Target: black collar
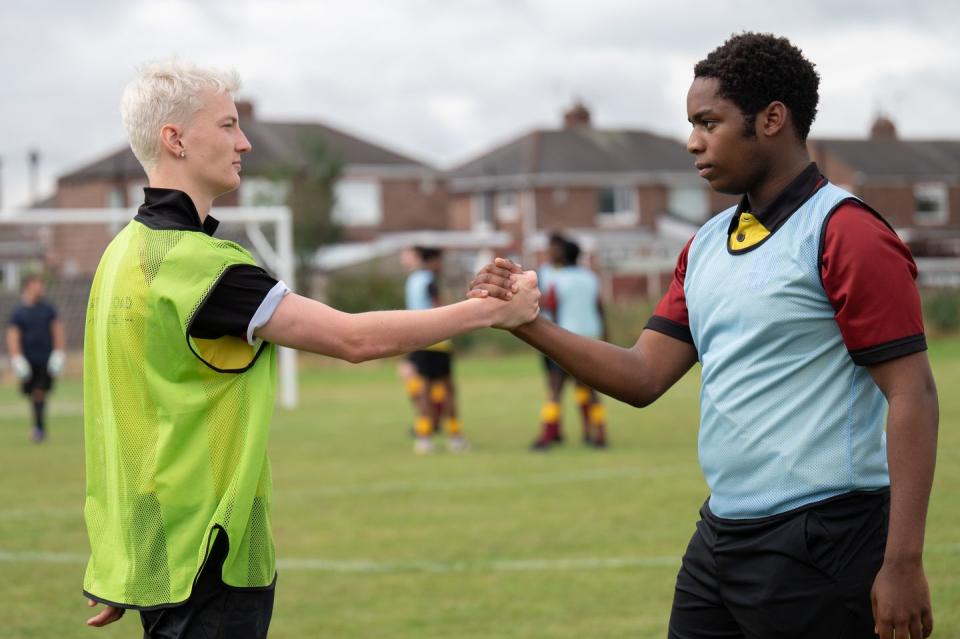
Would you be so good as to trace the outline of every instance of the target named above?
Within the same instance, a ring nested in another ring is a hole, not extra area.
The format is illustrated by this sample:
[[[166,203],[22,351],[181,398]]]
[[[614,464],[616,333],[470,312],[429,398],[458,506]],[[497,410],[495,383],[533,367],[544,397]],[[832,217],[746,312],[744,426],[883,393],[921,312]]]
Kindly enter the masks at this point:
[[[750,212],[771,234],[786,222],[795,211],[815,193],[828,182],[820,172],[816,164],[812,162],[783,190],[779,193],[769,205],[760,209],[751,210],[748,196],[744,195],[730,225],[729,234],[736,230],[740,215],[745,212]]]
[[[212,237],[220,222],[208,214],[205,220],[201,223],[198,212],[191,198],[184,192],[172,189],[145,187],[144,191],[145,197],[144,204],[139,207],[138,212],[134,219],[155,230],[172,230],[201,231]]]

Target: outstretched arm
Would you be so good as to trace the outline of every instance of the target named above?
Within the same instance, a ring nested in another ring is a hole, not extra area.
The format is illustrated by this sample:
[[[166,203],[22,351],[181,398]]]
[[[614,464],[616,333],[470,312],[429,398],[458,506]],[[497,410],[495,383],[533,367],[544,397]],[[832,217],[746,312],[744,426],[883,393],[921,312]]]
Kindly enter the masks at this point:
[[[551,358],[574,377],[588,386],[617,399],[638,407],[647,406],[657,399],[684,375],[697,361],[696,350],[690,344],[651,330],[644,330],[634,346],[628,349],[572,333],[539,316],[535,321],[512,330],[515,335]]]
[[[601,341],[576,335],[541,317],[532,322],[513,329],[515,335],[547,355],[573,376],[587,385],[610,396],[635,406],[646,406],[656,400],[688,371],[698,359],[693,345],[652,330],[644,330],[633,348],[626,349]],[[509,260],[498,258],[495,262],[481,270],[470,286],[468,297],[492,297],[508,300],[517,286],[515,280],[521,268]]]
[[[914,639],[930,636],[933,626],[931,600],[922,560],[926,516],[935,465],[939,414],[936,388],[925,352],[920,352],[869,367],[869,371],[888,402],[887,442],[891,492],[889,531],[883,564],[874,582],[872,600],[877,633],[884,639],[907,637]]]
[[[536,273],[529,272],[519,276],[517,292],[508,303],[497,299],[471,299],[455,304],[421,311],[383,311],[355,314],[344,313],[314,300],[294,294],[287,295],[279,305],[270,320],[255,332],[257,336],[267,341],[280,345],[334,357],[355,363],[414,351],[466,332],[485,327],[511,328],[534,319],[538,313],[539,292],[536,287]]]

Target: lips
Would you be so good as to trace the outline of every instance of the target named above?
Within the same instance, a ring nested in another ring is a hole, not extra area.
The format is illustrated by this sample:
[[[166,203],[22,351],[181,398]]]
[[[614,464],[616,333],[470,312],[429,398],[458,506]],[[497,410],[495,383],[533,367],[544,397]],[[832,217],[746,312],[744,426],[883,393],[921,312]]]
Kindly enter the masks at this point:
[[[699,177],[705,178],[711,173],[713,169],[713,165],[705,163],[696,163],[695,167],[698,171]]]

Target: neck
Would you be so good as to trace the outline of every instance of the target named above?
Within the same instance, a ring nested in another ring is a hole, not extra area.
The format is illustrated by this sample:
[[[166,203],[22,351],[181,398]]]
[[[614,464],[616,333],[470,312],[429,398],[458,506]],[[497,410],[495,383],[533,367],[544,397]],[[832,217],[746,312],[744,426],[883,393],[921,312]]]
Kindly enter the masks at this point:
[[[747,194],[752,211],[768,206],[811,162],[805,146],[800,146],[794,153],[783,153],[775,155],[781,160],[771,163],[766,173]]]
[[[179,190],[185,193],[189,196],[197,210],[202,224],[211,210],[214,197],[201,188],[181,176],[171,175],[159,169],[148,175],[149,187]]]

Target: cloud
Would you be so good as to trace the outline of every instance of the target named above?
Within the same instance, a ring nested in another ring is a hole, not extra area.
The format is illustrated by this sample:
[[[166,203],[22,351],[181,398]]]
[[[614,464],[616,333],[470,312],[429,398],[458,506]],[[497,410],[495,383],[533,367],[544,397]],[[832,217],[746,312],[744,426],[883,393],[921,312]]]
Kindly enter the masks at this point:
[[[598,126],[630,126],[686,138],[684,103],[694,63],[736,31],[771,31],[788,36],[816,62],[823,78],[821,113],[813,134],[862,136],[878,104],[892,113],[902,133],[960,137],[960,122],[951,115],[960,101],[960,87],[952,77],[960,63],[960,10],[953,1],[935,0],[919,3],[884,0],[773,2],[734,0],[726,3],[595,0],[588,5],[570,0],[366,0],[316,2],[307,0],[160,0],[77,2],[8,0],[0,4],[0,59],[4,60],[4,93],[0,108],[5,134],[0,140],[5,204],[26,201],[25,155],[30,147],[41,149],[47,189],[55,176],[125,142],[117,110],[120,92],[140,62],[174,55],[206,64],[238,68],[244,80],[243,95],[254,99],[261,118],[320,120],[442,166],[449,166],[509,137],[537,127],[558,127],[562,112],[576,95],[590,106]]]

